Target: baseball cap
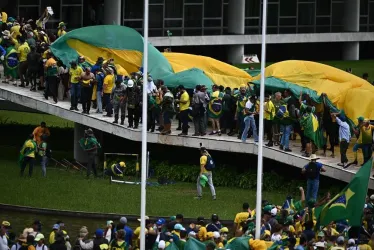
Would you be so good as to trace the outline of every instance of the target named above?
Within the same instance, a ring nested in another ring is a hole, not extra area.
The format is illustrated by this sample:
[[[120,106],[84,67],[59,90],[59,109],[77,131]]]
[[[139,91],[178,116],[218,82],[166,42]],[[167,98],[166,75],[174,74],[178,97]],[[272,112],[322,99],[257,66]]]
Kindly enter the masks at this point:
[[[59,230],[60,229],[60,225],[58,224],[54,224],[53,227],[54,230]]]
[[[274,208],[270,205],[266,205],[263,209],[264,213],[270,214],[272,209]]]
[[[175,221],[176,220],[176,216],[171,216],[170,219],[170,221]]]
[[[160,225],[164,225],[166,222],[166,220],[162,218],[159,218],[156,223],[156,224],[160,226]]]
[[[3,221],[2,224],[3,227],[7,228],[11,228],[11,226],[10,222],[6,221]]]
[[[223,233],[228,233],[229,231],[230,230],[226,227],[224,227],[220,229],[220,232]]]
[[[344,242],[345,241],[343,236],[339,236],[336,241],[338,244],[343,244]]]
[[[98,237],[102,237],[104,235],[104,231],[102,229],[98,229],[95,231],[95,235]]]
[[[106,223],[107,227],[108,226],[113,223],[115,223],[111,220],[108,220]]]
[[[35,238],[35,240],[34,238],[35,242],[37,242],[43,239],[45,239],[44,235],[40,233],[38,233]]]
[[[125,217],[121,217],[120,219],[120,223],[123,224],[127,224],[127,218]]]
[[[178,230],[185,231],[185,229],[181,224],[177,223],[176,225],[175,223],[174,230]]]
[[[189,232],[188,236],[191,237],[195,237],[196,236],[196,232],[192,231],[190,232]]]
[[[324,237],[325,235],[326,234],[322,231],[320,231],[317,236],[320,237]]]
[[[370,200],[374,200],[374,195],[373,193],[370,197]]]

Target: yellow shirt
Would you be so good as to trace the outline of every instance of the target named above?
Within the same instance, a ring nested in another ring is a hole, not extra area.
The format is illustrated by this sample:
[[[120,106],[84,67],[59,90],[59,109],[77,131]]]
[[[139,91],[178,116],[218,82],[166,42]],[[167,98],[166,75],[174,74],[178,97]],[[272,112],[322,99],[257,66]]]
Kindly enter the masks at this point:
[[[190,98],[187,92],[188,91],[183,91],[185,92],[181,94],[180,99],[180,111],[183,111],[188,109],[190,105]],[[186,102],[187,103],[182,103],[182,102]]]
[[[217,244],[217,248],[221,249],[222,248],[223,250],[224,246],[222,242],[220,242]]]
[[[299,221],[295,223],[295,228],[296,234],[302,233],[303,229],[300,221]]]
[[[64,30],[59,29],[57,33],[57,36],[60,37],[66,34],[66,31]]]
[[[0,20],[4,23],[6,23],[6,22],[8,18],[8,16],[6,12],[1,12],[1,14],[2,20]]]
[[[374,126],[372,125],[367,126],[369,127],[363,126],[361,127],[360,131],[360,135],[358,141],[357,139],[357,143],[362,144],[371,144],[372,142],[372,131],[374,128]]]
[[[295,234],[296,230],[295,230],[294,226],[290,225],[289,227],[289,231],[293,234]]]
[[[371,245],[365,244],[362,244],[358,245],[360,250],[371,250],[373,249],[369,246]]]
[[[134,232],[134,236],[136,237],[133,237],[133,241],[135,242],[135,246],[139,247],[139,243],[141,230],[141,227],[140,226],[136,228]],[[148,231],[146,228],[145,230],[146,234]]]
[[[237,230],[240,226],[240,224],[248,219],[250,215],[249,212],[239,212],[241,213],[237,213],[235,217],[234,222],[235,223],[237,224]]]
[[[336,229],[332,228],[331,229],[331,236],[339,236],[340,235],[338,231]],[[326,233],[327,229],[328,228],[323,228],[323,232],[324,230]]]
[[[11,27],[10,31],[11,35],[14,39],[17,39],[18,36],[21,36],[20,29],[20,25],[16,25],[16,26]]]
[[[204,241],[207,239],[207,231],[206,227],[202,227],[204,226],[200,227],[199,231],[198,232],[198,239],[203,242]]]
[[[105,94],[109,94],[112,93],[112,90],[114,86],[114,75],[108,74],[110,75],[105,76],[103,84],[103,91]]]
[[[275,107],[272,101],[270,100],[263,105],[265,105],[264,112],[264,119],[269,120],[273,120],[275,116]]]
[[[18,47],[17,52],[19,55],[19,60],[20,62],[24,62],[27,61],[27,56],[30,51],[30,48],[27,42],[24,43],[20,46]]]
[[[69,69],[70,81],[73,84],[77,84],[79,81],[80,77],[83,72],[82,68],[79,66],[77,66],[76,69],[71,68]]]
[[[32,141],[31,139],[29,140],[27,140],[24,145],[21,151],[22,152],[24,152],[25,147],[26,148],[30,148],[35,150],[33,151],[27,155],[24,155],[31,158],[35,158],[35,154],[36,150],[35,146]]]
[[[207,162],[207,157],[208,156],[204,155],[200,157],[200,166],[203,165],[204,165],[204,171],[201,173],[209,173],[211,172],[207,170],[206,171],[205,166]]]

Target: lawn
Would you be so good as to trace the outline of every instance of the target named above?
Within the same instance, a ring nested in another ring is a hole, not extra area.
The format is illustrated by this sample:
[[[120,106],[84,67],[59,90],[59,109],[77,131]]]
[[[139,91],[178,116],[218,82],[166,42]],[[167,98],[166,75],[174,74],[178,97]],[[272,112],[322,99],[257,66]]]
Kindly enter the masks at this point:
[[[107,179],[86,179],[77,172],[69,172],[58,169],[47,169],[47,178],[41,177],[41,170],[38,163],[32,178],[24,177],[19,177],[19,169],[15,161],[0,160],[0,171],[2,179],[0,186],[3,194],[0,199],[0,203],[46,208],[81,211],[128,214],[136,215],[140,213],[140,185],[109,184]],[[196,193],[196,185],[189,183],[177,183],[169,186],[153,186],[147,188],[147,215],[156,216],[168,216],[183,213],[185,217],[193,217],[201,216],[210,217],[211,213],[216,213],[223,219],[233,219],[235,215],[241,208],[242,202],[249,202],[253,208],[255,204],[255,190],[248,190],[233,188],[217,188],[217,201],[212,201],[208,187],[204,189],[204,200],[193,200]],[[278,204],[282,203],[287,194],[271,193],[264,192],[264,198]]]
[[[45,114],[22,112],[2,110],[0,112],[0,124],[5,124],[14,123],[28,125],[38,125],[41,121],[45,121],[48,127],[69,127],[73,128],[75,123],[52,115],[46,114]]]

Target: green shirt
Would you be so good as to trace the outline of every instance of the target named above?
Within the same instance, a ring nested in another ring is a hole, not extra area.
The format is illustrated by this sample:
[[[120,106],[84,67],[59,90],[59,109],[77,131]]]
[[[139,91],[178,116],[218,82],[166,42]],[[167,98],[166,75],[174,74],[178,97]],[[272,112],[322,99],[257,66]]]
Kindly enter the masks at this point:
[[[40,156],[45,156],[46,154],[47,143],[46,142],[42,142],[39,148],[41,149],[38,151]]]

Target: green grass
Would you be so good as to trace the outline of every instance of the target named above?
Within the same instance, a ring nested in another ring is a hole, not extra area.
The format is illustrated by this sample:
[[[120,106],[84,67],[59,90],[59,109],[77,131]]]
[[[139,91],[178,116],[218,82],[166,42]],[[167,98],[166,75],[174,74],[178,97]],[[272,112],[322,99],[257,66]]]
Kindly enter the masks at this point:
[[[348,68],[352,68],[352,73],[358,77],[362,77],[363,73],[368,73],[369,75],[369,79],[373,80],[374,78],[374,60],[362,60],[358,61],[321,61],[320,63],[326,64],[340,69],[345,71]],[[260,69],[260,64],[237,64],[236,66],[240,68],[246,68],[253,67],[256,69]],[[270,62],[265,64],[268,66],[274,63],[275,62]]]
[[[77,172],[69,172],[58,169],[47,169],[47,178],[41,177],[41,171],[38,163],[32,178],[24,177],[19,177],[19,169],[15,161],[0,160],[0,171],[2,179],[0,186],[3,194],[0,199],[0,203],[46,208],[80,211],[131,214],[138,215],[140,211],[140,185],[110,184],[107,179],[93,179],[87,180]],[[202,216],[209,217],[213,213],[217,213],[223,219],[233,219],[235,215],[241,208],[242,202],[249,202],[253,208],[255,204],[255,190],[248,190],[233,188],[217,188],[217,201],[212,201],[208,187],[203,189],[205,197],[201,200],[193,200],[196,193],[196,185],[189,183],[177,183],[177,184],[165,186],[147,187],[147,215],[154,216],[168,216],[183,213],[185,217],[193,217]],[[264,192],[264,198],[278,204],[284,201],[286,194]]]
[[[0,124],[6,124],[13,123],[25,125],[35,125],[35,126],[39,125],[42,121],[46,122],[47,126],[52,127],[74,127],[74,122],[69,121],[52,115],[47,114],[43,114],[23,112],[1,110],[0,113]]]

